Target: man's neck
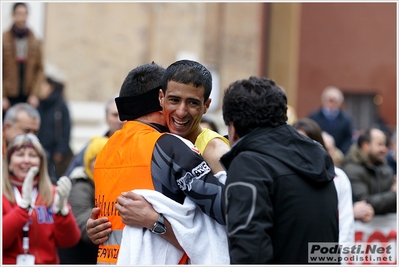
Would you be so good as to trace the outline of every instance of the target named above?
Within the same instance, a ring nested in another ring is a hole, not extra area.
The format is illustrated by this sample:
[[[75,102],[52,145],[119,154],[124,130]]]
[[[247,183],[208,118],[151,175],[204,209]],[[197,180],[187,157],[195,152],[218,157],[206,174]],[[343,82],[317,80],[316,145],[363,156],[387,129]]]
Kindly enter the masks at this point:
[[[201,134],[202,130],[203,129],[199,126],[196,130],[191,132],[186,136],[184,136],[184,138],[190,141],[194,144],[195,144],[197,137]]]

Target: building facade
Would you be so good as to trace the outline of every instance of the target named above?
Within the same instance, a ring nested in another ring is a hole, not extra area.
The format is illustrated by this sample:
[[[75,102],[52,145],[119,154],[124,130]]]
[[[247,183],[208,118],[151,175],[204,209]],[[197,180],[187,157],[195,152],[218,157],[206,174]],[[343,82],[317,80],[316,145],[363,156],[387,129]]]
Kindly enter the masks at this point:
[[[54,65],[63,72],[66,84],[66,98],[70,103],[83,101],[103,102],[118,92],[127,73],[136,66],[153,61],[165,67],[183,57],[197,60],[210,68],[217,81],[212,109],[212,114],[223,128],[220,108],[223,91],[231,82],[254,75],[270,77],[285,88],[289,104],[295,108],[298,117],[304,117],[320,106],[320,94],[327,85],[338,86],[346,96],[345,108],[354,116],[356,128],[367,127],[380,117],[392,128],[396,126],[397,116],[396,105],[397,95],[396,66],[397,60],[396,27],[397,23],[396,2],[387,3],[369,2],[306,3],[294,2],[290,3],[266,2],[241,3],[227,2],[161,2],[157,3],[145,2],[45,2],[43,38],[45,62]]]

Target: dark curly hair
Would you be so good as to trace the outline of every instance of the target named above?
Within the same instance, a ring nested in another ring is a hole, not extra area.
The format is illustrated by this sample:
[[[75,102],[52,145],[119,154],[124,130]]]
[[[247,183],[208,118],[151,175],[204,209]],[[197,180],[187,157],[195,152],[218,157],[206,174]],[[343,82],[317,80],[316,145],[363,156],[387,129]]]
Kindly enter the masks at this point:
[[[233,123],[237,134],[242,137],[256,128],[260,126],[264,126],[275,127],[286,124],[287,118],[287,99],[285,94],[276,84],[273,80],[267,78],[251,76],[249,79],[240,80],[233,83],[226,89],[224,94],[222,112],[223,110],[223,119],[226,125]]]

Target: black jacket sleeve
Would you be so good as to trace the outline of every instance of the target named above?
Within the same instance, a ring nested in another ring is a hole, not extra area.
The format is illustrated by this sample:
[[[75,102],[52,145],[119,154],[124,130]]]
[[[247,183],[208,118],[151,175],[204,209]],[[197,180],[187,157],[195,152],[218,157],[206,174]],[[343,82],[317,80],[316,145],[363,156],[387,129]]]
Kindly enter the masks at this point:
[[[272,179],[265,169],[259,161],[248,153],[240,153],[233,161],[228,170],[225,190],[226,222],[229,240],[230,259],[232,264],[237,264],[270,263],[273,258],[273,249],[271,233],[273,226],[273,207],[271,198],[272,184]]]
[[[155,189],[179,203],[183,203],[186,196],[190,198],[203,212],[211,217],[221,224],[225,225],[224,211],[222,205],[223,184],[214,176],[213,176],[209,167],[192,143],[175,135],[170,134],[166,134],[159,138],[155,146],[153,153],[151,170]]]

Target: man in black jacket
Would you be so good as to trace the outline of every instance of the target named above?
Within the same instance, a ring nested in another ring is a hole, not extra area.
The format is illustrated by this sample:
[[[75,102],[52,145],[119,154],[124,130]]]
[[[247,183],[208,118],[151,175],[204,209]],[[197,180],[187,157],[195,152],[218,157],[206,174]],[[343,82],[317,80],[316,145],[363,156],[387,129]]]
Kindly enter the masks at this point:
[[[221,161],[227,171],[227,176],[224,201],[225,207],[231,264],[262,264],[266,263],[303,264],[309,263],[308,256],[308,244],[314,242],[323,242],[338,243],[338,219],[337,196],[333,181],[334,175],[334,166],[331,158],[319,143],[301,135],[286,122],[287,99],[285,94],[271,79],[251,77],[247,79],[232,83],[225,92],[223,103],[223,119],[227,126],[231,150],[222,157]]]

